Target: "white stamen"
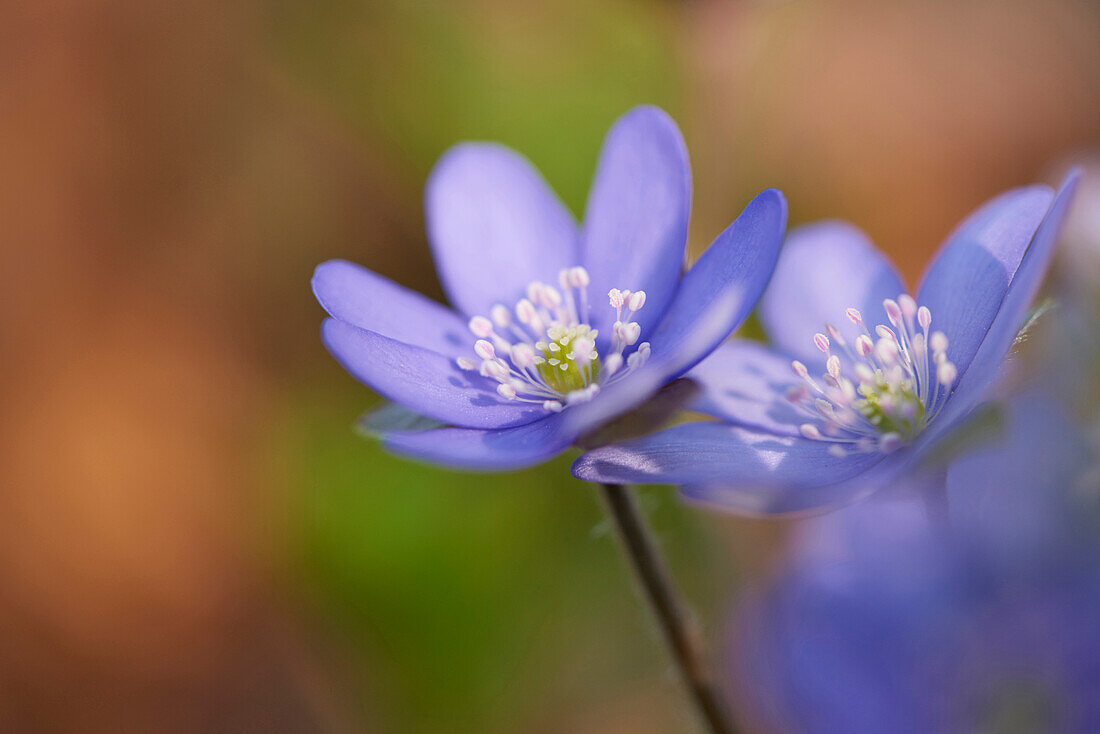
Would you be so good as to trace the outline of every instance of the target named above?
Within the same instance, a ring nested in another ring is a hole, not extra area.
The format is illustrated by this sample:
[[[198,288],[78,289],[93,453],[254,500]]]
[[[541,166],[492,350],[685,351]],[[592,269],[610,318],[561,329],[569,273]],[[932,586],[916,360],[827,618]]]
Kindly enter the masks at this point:
[[[635,352],[627,357],[627,364],[629,368],[636,369],[642,366],[649,359],[651,351],[649,342],[642,342],[638,347]]]
[[[565,396],[567,404],[572,403],[590,401],[599,391],[598,385],[594,383],[587,388],[570,392]]]
[[[901,328],[902,314],[901,309],[898,303],[892,299],[884,299],[883,306],[891,323],[897,328]]]
[[[528,343],[519,343],[513,347],[511,355],[512,361],[518,369],[525,370],[535,365],[535,353],[533,348]]]
[[[939,383],[945,387],[950,387],[955,381],[957,377],[957,369],[953,363],[944,361],[937,365],[937,379]]]
[[[474,335],[483,339],[490,337],[493,331],[493,324],[487,318],[480,316],[475,316],[469,320],[469,329]]]
[[[882,435],[879,440],[879,448],[885,453],[889,453],[894,451],[900,447],[903,443],[900,435],[895,432],[891,432]]]
[[[498,327],[505,328],[511,324],[511,315],[508,309],[501,304],[496,304],[491,309],[490,314],[493,321]]]
[[[586,338],[582,337],[577,339],[573,345],[574,350],[573,353],[576,356],[570,357],[576,361],[588,362],[596,357],[594,342]]]
[[[918,309],[917,316],[918,322],[923,330],[927,331],[930,326],[931,320],[931,314],[929,308],[922,306]]]
[[[876,343],[874,352],[877,359],[885,365],[893,365],[899,357],[899,351],[896,342],[890,340],[886,338],[882,338]]]
[[[481,364],[480,373],[484,376],[499,381],[507,380],[508,374],[507,367],[497,360],[486,360]]]
[[[554,288],[548,285],[542,287],[540,294],[540,303],[550,309],[555,309],[561,304],[562,300],[561,294]]]
[[[456,358],[456,363],[461,369],[474,370],[498,383],[497,392],[502,397],[541,405],[548,412],[560,411],[571,402],[590,400],[599,390],[601,385],[621,378],[643,364],[650,357],[649,343],[637,343],[641,335],[641,325],[630,318],[646,303],[646,292],[614,289],[609,290],[609,301],[615,312],[614,340],[605,356],[597,352],[598,332],[588,324],[588,302],[586,288],[590,282],[589,273],[582,267],[560,269],[557,275],[558,287],[539,281],[530,282],[511,312],[502,304],[494,304],[489,311],[489,317],[475,316],[468,321],[469,329],[477,338],[473,346],[480,363],[467,357]]]
[[[917,312],[917,305],[914,299],[909,294],[903,294],[898,297],[898,303],[906,320],[912,320]]]
[[[914,355],[917,359],[921,359],[926,355],[925,338],[922,334],[914,334],[911,341]]]
[[[839,383],[843,399],[847,404],[857,399],[857,393],[854,385],[848,378],[840,378]]]
[[[495,356],[495,350],[493,344],[483,339],[479,339],[474,346],[474,350],[478,357],[484,360],[492,360]]]
[[[798,361],[792,362],[792,370],[804,383],[789,387],[786,394],[789,401],[816,420],[799,426],[800,433],[806,438],[831,442],[830,454],[839,457],[866,452],[891,452],[912,441],[940,411],[951,388],[958,381],[958,369],[947,358],[948,337],[942,332],[929,333],[932,316],[928,307],[919,306],[909,294],[901,294],[896,299],[884,298],[883,307],[889,325],[879,324],[869,331],[860,312],[853,308],[845,309],[845,316],[863,332],[855,337],[854,350],[848,349],[839,330],[827,322],[823,333],[815,333],[811,339],[817,349],[827,355],[824,373],[817,382],[808,373],[806,366]],[[839,354],[829,351],[837,346],[851,359],[850,365],[858,384],[843,374],[844,365]]]
[[[533,303],[527,299],[522,299],[516,304],[515,311],[518,320],[524,324],[530,324],[538,317]]]
[[[637,322],[631,322],[623,326],[622,331],[624,342],[628,345],[632,345],[636,343],[640,336],[641,328]]]

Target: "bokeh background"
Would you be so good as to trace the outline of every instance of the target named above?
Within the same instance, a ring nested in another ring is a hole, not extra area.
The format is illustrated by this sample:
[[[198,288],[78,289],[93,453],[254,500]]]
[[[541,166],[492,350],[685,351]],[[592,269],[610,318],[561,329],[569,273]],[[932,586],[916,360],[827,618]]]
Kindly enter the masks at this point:
[[[697,254],[762,187],[785,189],[793,223],[838,216],[860,223],[913,280],[937,244],[965,212],[1001,189],[1047,177],[1053,163],[1100,142],[1100,7],[1079,0],[842,2],[387,0],[249,1],[11,0],[0,6],[0,729],[13,732],[660,732],[696,730],[667,656],[635,591],[591,489],[567,478],[568,457],[536,470],[501,476],[464,475],[402,463],[352,433],[352,422],[377,399],[330,360],[317,338],[321,314],[307,287],[314,264],[334,256],[351,259],[438,298],[421,216],[422,185],[435,158],[461,139],[498,139],[526,153],[579,216],[604,131],[635,103],[659,103],[681,122],[696,176],[690,248]],[[718,641],[736,589],[768,570],[791,524],[719,517],[681,506],[667,489],[641,495],[670,561],[712,641]]]

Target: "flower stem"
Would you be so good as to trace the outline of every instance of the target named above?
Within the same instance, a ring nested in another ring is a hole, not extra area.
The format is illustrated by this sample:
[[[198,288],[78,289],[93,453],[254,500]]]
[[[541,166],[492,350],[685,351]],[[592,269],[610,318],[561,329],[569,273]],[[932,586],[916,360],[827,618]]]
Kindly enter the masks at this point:
[[[601,484],[601,490],[632,566],[644,590],[646,599],[658,620],[684,680],[702,716],[713,734],[733,734],[737,731],[726,713],[707,668],[702,650],[701,635],[688,608],[675,588],[637,505],[628,488],[617,484]]]

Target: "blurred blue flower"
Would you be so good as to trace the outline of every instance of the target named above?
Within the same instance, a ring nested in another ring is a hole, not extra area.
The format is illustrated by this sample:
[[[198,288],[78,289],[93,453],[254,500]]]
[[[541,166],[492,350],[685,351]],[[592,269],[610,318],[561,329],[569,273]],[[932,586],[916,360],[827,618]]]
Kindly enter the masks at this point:
[[[680,484],[688,498],[743,512],[774,513],[798,511],[845,502],[868,493],[914,466],[945,434],[969,414],[994,381],[1045,272],[1078,178],[1072,173],[1056,196],[1047,186],[1033,186],[1009,191],[979,208],[948,238],[923,278],[915,298],[908,296],[894,267],[857,228],[838,222],[817,223],[791,232],[758,311],[772,346],[737,339],[723,346],[689,373],[705,390],[694,408],[722,420],[683,424],[657,434],[590,451],[575,462],[574,475],[591,481]]]
[[[951,465],[946,475],[947,513],[932,510],[918,499],[878,498],[808,522],[798,537],[788,565],[771,589],[743,608],[731,655],[744,712],[769,730],[797,732],[952,734],[959,732],[1100,732],[1100,540],[1095,489],[1076,483],[1088,457],[1079,436],[1047,396],[1031,395],[1011,405],[1005,442],[976,452]]]
[[[316,268],[312,290],[330,316],[321,328],[325,345],[349,372],[388,399],[442,427],[374,422],[371,426],[391,451],[430,462],[475,469],[510,469],[536,463],[554,455],[610,419],[633,408],[702,359],[748,316],[773,271],[786,224],[786,203],[778,190],[759,194],[688,272],[682,275],[691,198],[691,178],[686,147],[676,124],[660,109],[640,106],[616,121],[605,141],[581,228],[525,158],[501,146],[483,143],[460,144],[445,154],[431,174],[426,191],[428,234],[441,280],[454,311],[351,263],[331,260]]]

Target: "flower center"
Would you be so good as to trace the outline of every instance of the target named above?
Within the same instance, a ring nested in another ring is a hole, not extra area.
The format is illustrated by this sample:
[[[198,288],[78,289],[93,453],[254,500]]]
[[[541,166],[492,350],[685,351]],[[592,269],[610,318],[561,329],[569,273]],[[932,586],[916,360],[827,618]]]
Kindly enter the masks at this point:
[[[571,403],[591,399],[605,385],[640,367],[650,356],[649,342],[637,343],[641,333],[640,325],[630,319],[645,305],[646,292],[613,289],[608,293],[610,305],[616,313],[610,350],[602,360],[597,351],[598,331],[588,324],[587,286],[591,280],[583,267],[573,267],[559,272],[559,289],[541,282],[533,282],[526,289],[526,297],[519,300],[511,311],[502,304],[493,305],[489,317],[475,316],[469,321],[469,329],[478,339],[473,346],[480,363],[462,356],[456,360],[461,369],[474,370],[498,382],[497,391],[503,398],[541,404],[545,410],[558,412]]]
[[[547,330],[547,336],[550,341],[540,341],[535,344],[536,349],[542,351],[543,361],[537,364],[537,370],[547,385],[558,393],[565,394],[582,389],[597,380],[600,364],[595,344],[596,331],[586,324],[580,324],[575,326],[553,326]],[[587,346],[589,349],[586,355],[583,351]]]
[[[826,371],[819,382],[811,377],[806,366],[796,359],[791,367],[802,382],[790,391],[788,398],[817,420],[800,425],[802,435],[810,439],[831,442],[830,452],[837,456],[870,451],[889,452],[914,440],[928,425],[939,411],[957,377],[957,368],[946,358],[947,336],[941,331],[929,332],[932,316],[927,307],[919,307],[911,296],[903,294],[896,299],[886,299],[883,304],[890,326],[879,324],[872,332],[868,330],[859,311],[853,308],[846,309],[846,317],[862,331],[850,346],[834,325],[826,324],[824,333],[815,334],[814,345],[826,355]],[[834,345],[841,354],[833,354]]]

